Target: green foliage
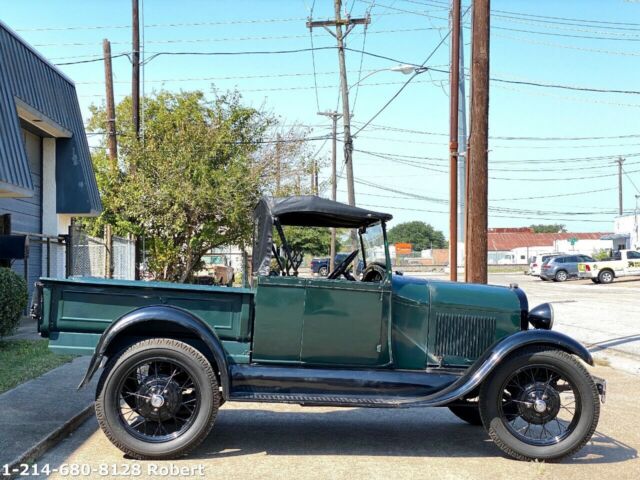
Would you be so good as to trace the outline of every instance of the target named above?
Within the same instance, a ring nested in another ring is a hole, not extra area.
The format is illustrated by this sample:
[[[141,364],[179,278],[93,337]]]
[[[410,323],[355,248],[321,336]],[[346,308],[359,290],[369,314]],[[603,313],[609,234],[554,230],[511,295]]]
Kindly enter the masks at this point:
[[[318,255],[329,255],[330,247],[330,239],[331,237],[329,228],[311,227],[296,227],[288,226],[284,228],[285,236],[290,247],[295,251],[301,252],[305,254]]]
[[[0,337],[6,336],[12,334],[18,327],[23,310],[27,307],[28,297],[27,285],[24,279],[10,269],[0,267]]]
[[[567,232],[566,225],[562,224],[533,224],[529,227],[533,229],[534,233],[563,233]]]
[[[445,239],[443,232],[434,229],[431,225],[421,221],[412,221],[399,224],[390,229],[388,233],[388,239],[391,244],[396,243],[412,243],[414,251],[418,251],[432,248],[447,248],[448,243]]]
[[[112,165],[105,150],[93,154],[93,160],[104,209],[99,218],[84,219],[84,223],[90,234],[101,235],[105,224],[111,224],[115,235],[144,235],[150,274],[157,279],[182,282],[189,281],[201,265],[201,258],[208,250],[225,245],[249,245],[252,232],[252,211],[260,195],[277,191],[285,193],[305,193],[301,182],[310,174],[311,157],[302,138],[308,132],[294,128],[278,133],[286,142],[276,144],[263,141],[273,136],[278,121],[269,114],[244,105],[238,92],[217,93],[212,101],[199,91],[174,93],[161,91],[143,99],[144,131],[139,142],[135,137],[131,120],[131,100],[128,96],[116,107],[116,122],[118,134],[118,165]],[[91,106],[92,114],[88,127],[89,131],[106,132],[106,116],[104,108]]]
[[[611,251],[608,249],[600,249],[595,252],[594,252],[592,256],[595,260],[600,261],[606,260],[610,258],[611,256]]]

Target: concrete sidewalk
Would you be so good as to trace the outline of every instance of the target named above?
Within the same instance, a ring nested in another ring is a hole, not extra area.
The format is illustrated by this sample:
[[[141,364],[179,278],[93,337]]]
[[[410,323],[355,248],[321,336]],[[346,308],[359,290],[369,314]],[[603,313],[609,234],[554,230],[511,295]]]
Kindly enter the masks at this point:
[[[18,386],[0,395],[0,465],[32,461],[48,450],[51,446],[74,430],[83,421],[92,414],[96,383],[96,379],[79,391],[75,391],[88,367],[89,357],[80,357],[41,376]]]

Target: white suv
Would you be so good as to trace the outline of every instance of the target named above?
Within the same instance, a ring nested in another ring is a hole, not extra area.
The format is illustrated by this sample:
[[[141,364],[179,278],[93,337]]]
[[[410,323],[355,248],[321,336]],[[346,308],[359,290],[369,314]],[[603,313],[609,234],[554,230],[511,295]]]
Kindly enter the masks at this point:
[[[560,253],[546,253],[542,254],[537,254],[530,257],[529,262],[529,269],[528,274],[530,275],[539,277],[541,273],[541,269],[543,264],[549,259],[564,254]]]

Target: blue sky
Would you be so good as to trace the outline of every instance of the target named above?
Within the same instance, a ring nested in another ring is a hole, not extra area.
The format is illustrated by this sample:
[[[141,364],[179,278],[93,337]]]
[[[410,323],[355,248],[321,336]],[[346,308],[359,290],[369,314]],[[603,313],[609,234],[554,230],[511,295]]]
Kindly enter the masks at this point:
[[[640,95],[588,92],[492,82],[490,94],[490,227],[519,226],[535,223],[565,223],[573,231],[611,231],[618,198],[615,156],[625,155],[624,210],[633,211],[640,180]],[[637,91],[640,54],[640,3],[627,1],[492,1],[491,76],[501,79],[604,89]],[[447,232],[448,82],[447,73],[429,72],[418,76],[373,123],[355,138],[354,169],[356,179],[377,186],[356,185],[356,203],[392,212],[396,221],[423,220]],[[338,97],[337,51],[315,51],[317,102],[311,53],[256,56],[161,56],[146,64],[144,75],[146,93],[162,88],[175,90],[239,88],[248,103],[268,108],[289,123],[297,122],[314,126],[313,135],[323,136],[329,132],[329,121],[315,112],[335,108]],[[145,57],[158,52],[226,52],[303,49],[312,46],[305,20],[315,2],[313,18],[326,19],[333,15],[332,0],[288,0],[183,1],[143,0]],[[102,56],[102,38],[110,38],[114,55],[130,49],[130,0],[23,0],[19,2],[0,0],[0,18],[56,64]],[[364,39],[363,26],[356,27],[348,38],[348,47],[369,52],[416,64],[422,63],[448,29],[446,0],[379,0],[349,0],[344,2],[355,17],[371,9],[372,22]],[[355,128],[367,121],[398,89],[408,77],[384,69],[351,89]],[[103,102],[104,78],[102,62],[60,66],[76,83],[84,115],[89,104]],[[346,59],[350,85],[374,70],[391,68],[398,63],[350,52]],[[114,59],[116,100],[130,92],[130,62],[124,57]],[[448,69],[449,45],[446,41],[426,64],[435,68]],[[333,46],[336,40],[319,28],[313,32],[314,47]],[[315,142],[325,158],[329,156],[330,143]],[[346,199],[345,179],[338,184],[339,199]],[[372,156],[359,150],[382,153],[389,158]],[[465,43],[469,42],[469,30],[465,28]],[[465,60],[469,66],[468,45]]]

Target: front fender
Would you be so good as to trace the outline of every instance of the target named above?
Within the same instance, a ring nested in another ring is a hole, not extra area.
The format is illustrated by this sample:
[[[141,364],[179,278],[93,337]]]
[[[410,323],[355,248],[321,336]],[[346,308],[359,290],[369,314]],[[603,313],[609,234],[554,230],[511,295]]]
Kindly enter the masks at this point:
[[[577,356],[590,365],[594,365],[592,356],[586,348],[578,342],[564,334],[548,330],[536,330],[521,331],[502,339],[489,349],[457,380],[441,391],[419,399],[413,399],[406,401],[414,406],[441,406],[463,398],[479,386],[498,365],[510,354],[524,347],[531,346],[548,346],[553,348],[560,349]]]
[[[124,315],[113,322],[103,333],[96,347],[85,376],[78,387],[78,390],[88,383],[98,369],[110,345],[119,335],[134,326],[150,322],[164,322],[175,325],[187,330],[201,340],[210,349],[218,368],[223,396],[226,400],[229,390],[229,383],[228,366],[225,353],[221,343],[215,332],[203,321],[186,310],[177,307],[164,305],[154,305],[139,308]]]

